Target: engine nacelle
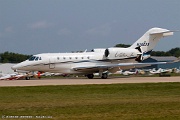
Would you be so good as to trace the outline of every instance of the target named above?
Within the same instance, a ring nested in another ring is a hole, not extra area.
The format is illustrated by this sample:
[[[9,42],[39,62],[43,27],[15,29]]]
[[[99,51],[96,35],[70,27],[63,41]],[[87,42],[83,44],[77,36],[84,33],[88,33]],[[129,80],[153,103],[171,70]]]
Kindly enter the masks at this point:
[[[105,58],[108,59],[112,60],[113,59],[120,59],[131,58],[135,58],[138,56],[136,55],[140,53],[137,49],[123,48],[107,48],[104,53]]]

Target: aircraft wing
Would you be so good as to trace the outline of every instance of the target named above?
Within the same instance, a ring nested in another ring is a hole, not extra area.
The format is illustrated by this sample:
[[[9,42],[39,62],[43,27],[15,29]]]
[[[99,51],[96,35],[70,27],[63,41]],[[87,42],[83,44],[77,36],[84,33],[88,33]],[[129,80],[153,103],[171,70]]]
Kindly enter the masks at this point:
[[[107,64],[94,66],[90,66],[86,67],[87,66],[81,67],[76,67],[72,68],[73,70],[83,72],[85,72],[92,71],[90,72],[94,71],[98,72],[100,70],[104,70],[104,71],[115,68],[120,67],[120,68],[123,67],[121,68],[125,67],[129,67],[133,68],[142,67],[154,65],[161,64],[167,64],[176,62],[178,61],[174,61],[172,62],[156,62],[142,63],[126,63],[112,64]]]

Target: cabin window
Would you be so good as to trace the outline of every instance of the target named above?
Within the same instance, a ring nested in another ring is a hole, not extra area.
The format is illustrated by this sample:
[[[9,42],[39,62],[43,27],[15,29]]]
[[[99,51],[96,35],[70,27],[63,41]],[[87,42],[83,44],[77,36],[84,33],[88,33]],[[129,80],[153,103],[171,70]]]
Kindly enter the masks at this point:
[[[57,61],[58,60],[61,58],[57,57]]]
[[[82,59],[84,59],[83,56]]]
[[[72,59],[70,56],[69,59]]]
[[[78,59],[78,57],[75,57],[75,59]]]
[[[64,56],[63,59],[66,59]]]
[[[87,58],[88,59],[90,59],[89,55]]]

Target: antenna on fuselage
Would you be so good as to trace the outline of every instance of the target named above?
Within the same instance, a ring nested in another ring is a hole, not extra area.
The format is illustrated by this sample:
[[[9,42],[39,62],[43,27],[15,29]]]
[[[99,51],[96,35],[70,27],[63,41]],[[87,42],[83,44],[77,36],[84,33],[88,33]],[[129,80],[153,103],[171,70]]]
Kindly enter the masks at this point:
[[[87,52],[87,48],[84,52],[84,53]]]

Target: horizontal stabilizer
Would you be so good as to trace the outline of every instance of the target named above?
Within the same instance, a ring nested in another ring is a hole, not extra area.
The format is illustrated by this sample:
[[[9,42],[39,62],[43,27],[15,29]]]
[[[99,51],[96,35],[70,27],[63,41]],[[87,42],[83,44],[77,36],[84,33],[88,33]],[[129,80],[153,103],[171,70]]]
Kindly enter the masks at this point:
[[[172,34],[176,31],[166,31],[162,32],[154,32],[149,34],[152,35],[163,34],[163,37],[169,36],[174,35]]]

